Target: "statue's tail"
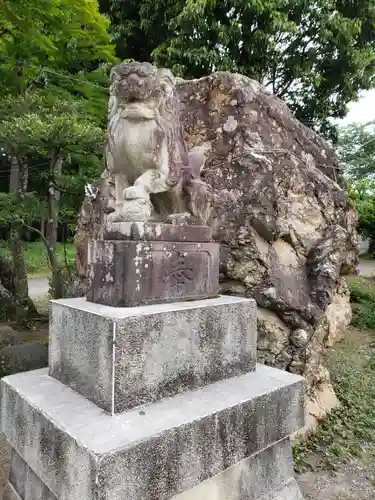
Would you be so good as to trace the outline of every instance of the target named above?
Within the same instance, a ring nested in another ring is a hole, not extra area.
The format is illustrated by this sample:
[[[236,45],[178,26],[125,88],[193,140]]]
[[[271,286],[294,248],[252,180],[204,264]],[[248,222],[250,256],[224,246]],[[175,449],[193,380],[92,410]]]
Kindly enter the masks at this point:
[[[185,176],[185,181],[183,185],[184,197],[185,197],[188,209],[200,222],[206,225],[210,219],[213,207],[214,198],[212,188],[205,182],[190,175],[187,180]]]
[[[210,143],[204,143],[203,145],[192,148],[189,152],[189,168],[182,168],[182,184],[184,196],[188,209],[201,223],[206,224],[210,221],[214,213],[222,203],[235,203],[233,194],[226,190],[216,191],[207,183],[200,178],[206,159],[206,155],[211,149]]]

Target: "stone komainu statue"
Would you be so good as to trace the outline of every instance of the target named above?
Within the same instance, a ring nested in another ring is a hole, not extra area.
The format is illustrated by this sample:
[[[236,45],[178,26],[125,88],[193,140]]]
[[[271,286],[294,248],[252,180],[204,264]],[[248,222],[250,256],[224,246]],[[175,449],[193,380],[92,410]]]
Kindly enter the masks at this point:
[[[108,216],[108,222],[125,221],[133,221],[162,220],[175,214],[188,213],[201,223],[206,223],[210,216],[213,198],[211,188],[200,179],[200,172],[204,165],[208,148],[204,146],[194,148],[188,153],[185,143],[179,113],[179,101],[175,89],[174,75],[168,69],[159,69],[148,63],[124,62],[114,68],[111,73],[111,80],[108,121],[108,139],[106,149],[107,170],[115,176],[116,194],[116,211]]]

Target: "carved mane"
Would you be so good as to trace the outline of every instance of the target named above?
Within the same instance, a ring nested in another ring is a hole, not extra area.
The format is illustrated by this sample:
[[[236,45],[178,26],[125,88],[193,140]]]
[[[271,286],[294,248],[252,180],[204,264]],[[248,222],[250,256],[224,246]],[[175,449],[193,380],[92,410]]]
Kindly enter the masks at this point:
[[[167,142],[170,156],[170,181],[172,186],[176,183],[180,175],[180,168],[188,165],[188,155],[186,145],[183,136],[182,126],[179,115],[179,99],[175,87],[175,79],[171,71],[167,69],[162,68],[157,70],[154,81],[155,89],[159,88],[161,92],[161,96],[155,114],[155,121],[160,129],[161,133]],[[108,105],[108,138],[106,150],[107,167],[111,172],[112,168],[110,158],[108,163],[108,155],[113,151],[114,145],[113,139],[117,129],[118,124],[121,119],[121,111],[126,107],[126,103],[121,101],[118,95],[117,88],[118,82],[122,79],[116,67],[112,69],[110,77],[111,81],[110,90],[110,95]]]

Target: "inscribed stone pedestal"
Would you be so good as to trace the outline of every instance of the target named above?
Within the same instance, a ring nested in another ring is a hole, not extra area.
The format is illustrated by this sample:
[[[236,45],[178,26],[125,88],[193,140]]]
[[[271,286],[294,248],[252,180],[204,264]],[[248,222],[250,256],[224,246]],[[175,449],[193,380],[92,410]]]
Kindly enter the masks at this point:
[[[199,242],[141,241],[95,240],[90,243],[90,286],[87,296],[89,301],[116,307],[135,306],[146,304],[172,302],[187,299],[201,299],[217,296],[219,291],[218,271],[219,267],[219,245],[211,242]]]

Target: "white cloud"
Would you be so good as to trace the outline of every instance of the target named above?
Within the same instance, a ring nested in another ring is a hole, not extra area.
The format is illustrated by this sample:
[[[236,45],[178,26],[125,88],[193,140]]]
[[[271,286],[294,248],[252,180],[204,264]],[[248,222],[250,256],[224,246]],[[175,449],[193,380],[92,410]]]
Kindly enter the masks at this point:
[[[371,89],[363,92],[361,98],[357,101],[349,104],[349,112],[343,120],[338,121],[339,125],[347,125],[351,123],[357,123],[364,124],[370,121],[375,121],[375,89]]]

